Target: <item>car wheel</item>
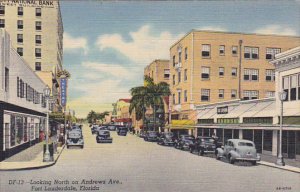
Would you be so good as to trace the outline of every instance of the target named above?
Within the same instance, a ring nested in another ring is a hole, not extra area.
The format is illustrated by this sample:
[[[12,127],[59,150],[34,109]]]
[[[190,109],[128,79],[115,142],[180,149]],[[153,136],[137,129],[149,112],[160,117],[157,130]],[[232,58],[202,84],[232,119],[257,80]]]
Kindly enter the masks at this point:
[[[250,162],[253,164],[251,165],[256,165],[258,163],[255,161]]]
[[[235,161],[234,160],[232,156],[230,154],[229,156],[229,162],[230,164],[234,164]]]
[[[81,146],[81,149],[85,148],[83,147],[85,146]]]
[[[67,149],[69,149],[69,146],[67,144]]]
[[[190,149],[190,153],[193,153],[193,150],[191,146]]]
[[[221,158],[217,152],[215,155],[217,160],[220,160]]]
[[[199,150],[199,153],[197,153],[201,156],[205,155],[204,154],[204,151],[203,150]]]

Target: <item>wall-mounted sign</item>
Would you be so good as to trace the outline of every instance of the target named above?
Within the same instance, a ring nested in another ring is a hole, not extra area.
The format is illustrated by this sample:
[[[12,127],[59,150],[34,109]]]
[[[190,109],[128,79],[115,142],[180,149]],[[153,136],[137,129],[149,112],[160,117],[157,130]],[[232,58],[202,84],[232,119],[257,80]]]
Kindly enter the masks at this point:
[[[228,106],[223,106],[225,107],[217,107],[217,114],[228,114]]]
[[[61,104],[64,108],[66,106],[67,100],[67,79],[65,78],[61,78],[60,81],[60,90],[61,100]]]
[[[54,8],[54,0],[1,0],[0,5],[16,6],[27,7],[41,7],[41,8],[45,7],[50,8]]]

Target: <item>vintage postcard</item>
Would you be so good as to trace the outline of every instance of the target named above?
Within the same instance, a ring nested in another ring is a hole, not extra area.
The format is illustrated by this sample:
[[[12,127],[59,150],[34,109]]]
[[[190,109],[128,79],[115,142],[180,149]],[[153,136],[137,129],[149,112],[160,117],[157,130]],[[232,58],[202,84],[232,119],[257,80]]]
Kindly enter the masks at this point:
[[[0,0],[0,192],[57,192],[70,191],[133,192],[300,192],[300,0],[256,1],[233,0],[223,1],[211,0],[185,1],[118,1],[94,0]]]

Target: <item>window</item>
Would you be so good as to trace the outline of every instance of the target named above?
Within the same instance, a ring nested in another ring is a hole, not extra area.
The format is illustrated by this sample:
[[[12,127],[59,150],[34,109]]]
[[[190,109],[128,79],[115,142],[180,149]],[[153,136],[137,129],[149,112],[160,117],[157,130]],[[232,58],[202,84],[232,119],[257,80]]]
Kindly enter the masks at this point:
[[[42,42],[41,35],[37,35],[36,34],[35,39],[36,44],[41,44]]]
[[[5,92],[8,92],[9,90],[9,69],[5,67]]]
[[[289,99],[289,78],[290,77],[287,76],[283,77],[283,91],[286,92],[286,97],[285,101],[288,101]]]
[[[40,17],[42,15],[41,8],[36,8],[36,16]]]
[[[178,104],[181,104],[181,91],[178,91]]]
[[[275,97],[275,91],[266,91],[266,93],[265,97],[267,98],[271,97]]]
[[[17,28],[19,29],[23,29],[23,20],[18,20],[17,23]]]
[[[232,75],[233,76],[237,76],[237,68],[232,68],[231,76]]]
[[[175,105],[175,94],[172,95],[173,105]]]
[[[189,59],[188,58],[188,48],[186,46],[185,51],[185,60]]]
[[[232,99],[236,98],[237,92],[238,91],[234,89],[232,90],[231,91],[231,97]]]
[[[41,62],[36,62],[35,65],[35,70],[37,71],[41,71]]]
[[[5,26],[5,20],[4,19],[0,19],[0,28],[4,28]]]
[[[219,50],[219,54],[221,55],[225,55],[225,45],[220,45]]]
[[[224,67],[219,67],[219,76],[224,76]]]
[[[181,81],[181,73],[182,72],[178,71],[178,83],[182,82]]]
[[[187,69],[185,69],[184,72],[184,81],[187,81]]]
[[[258,75],[259,73],[258,69],[244,69],[244,80],[247,81],[258,81]]]
[[[175,85],[175,76],[174,74],[172,79],[173,85]]]
[[[42,22],[40,21],[36,21],[36,30],[42,30]]]
[[[259,54],[259,49],[256,47],[245,47],[244,50],[244,58],[249,59],[258,59],[259,57],[258,58]]]
[[[35,56],[37,57],[41,57],[41,49],[40,48],[36,48],[35,51]]]
[[[203,45],[202,46],[202,57],[210,57],[210,45],[205,44]]]
[[[202,67],[202,71],[201,76],[202,79],[209,79],[210,75],[210,68],[208,67]]]
[[[169,79],[170,75],[170,70],[168,69],[164,69],[164,77],[165,79]]]
[[[208,89],[201,89],[201,101],[209,101],[210,99],[210,90]]]
[[[271,69],[267,69],[266,72],[266,81],[275,81],[275,70]]]
[[[18,76],[17,79],[17,97],[20,97],[20,80]]]
[[[224,97],[224,89],[219,89],[219,98],[223,99]]]
[[[23,56],[23,48],[19,47],[17,49],[17,53],[21,56]]]
[[[279,48],[266,48],[266,59],[274,59],[276,54],[280,53],[281,51],[281,49]]]
[[[23,7],[18,7],[18,15],[21,16],[23,15]]]
[[[238,46],[232,46],[232,55],[237,55]]]
[[[184,90],[184,102],[187,102],[187,90]]]
[[[254,99],[258,99],[258,91],[254,90],[245,90],[243,93],[243,99],[246,100]]]
[[[290,76],[290,100],[292,101],[297,99],[297,75],[294,75]]]
[[[4,15],[5,13],[5,6],[0,6],[0,15]]]
[[[181,55],[182,56],[181,48],[180,51],[178,53],[178,59],[179,61],[177,62],[181,63],[182,59]]]
[[[300,100],[300,74],[298,74],[298,100]]]
[[[17,42],[19,43],[23,43],[23,34],[17,34]]]
[[[175,67],[175,60],[176,58],[174,54],[173,59],[173,67]]]

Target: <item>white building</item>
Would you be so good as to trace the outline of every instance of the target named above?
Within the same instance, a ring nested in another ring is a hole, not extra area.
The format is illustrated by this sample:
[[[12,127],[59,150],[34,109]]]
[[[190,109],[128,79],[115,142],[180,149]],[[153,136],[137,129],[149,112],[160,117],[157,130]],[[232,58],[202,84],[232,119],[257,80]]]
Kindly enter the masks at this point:
[[[10,35],[3,29],[0,29],[0,140],[1,138],[0,147],[0,161],[38,142],[40,138],[40,131],[43,131],[45,123],[46,109],[45,100],[43,95],[43,90],[47,85],[34,73],[30,67],[11,45]]]

